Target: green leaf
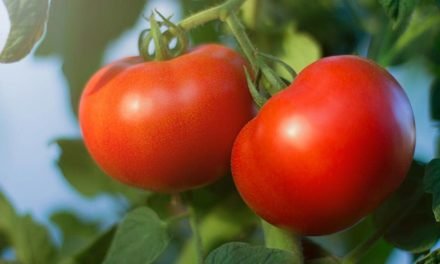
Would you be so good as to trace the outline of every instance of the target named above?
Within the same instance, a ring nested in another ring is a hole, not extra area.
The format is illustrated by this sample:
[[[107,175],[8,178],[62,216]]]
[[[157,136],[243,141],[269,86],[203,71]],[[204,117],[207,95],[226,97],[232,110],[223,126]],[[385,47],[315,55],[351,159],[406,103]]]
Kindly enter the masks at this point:
[[[426,167],[426,171],[424,179],[424,184],[425,192],[432,194],[432,210],[434,213],[435,218],[437,222],[440,222],[440,159],[432,159]]]
[[[322,54],[321,48],[314,38],[308,33],[298,31],[294,25],[289,26],[285,33],[282,44],[283,48],[281,54],[278,54],[279,57],[293,68],[296,72],[300,72],[306,66],[320,58]],[[291,76],[284,71],[280,71],[286,79],[291,79]],[[278,70],[282,70],[282,67],[278,65]]]
[[[433,46],[434,38],[436,32],[439,32],[440,24],[440,11],[435,8],[424,7],[416,9],[405,31],[397,35],[395,41],[392,46],[382,58],[380,58],[380,64],[387,65],[392,62],[396,57],[406,55],[406,56],[411,55],[416,56]]]
[[[400,25],[403,22],[409,18],[413,11],[416,5],[417,0],[379,0],[379,2],[385,10],[386,13],[388,17],[392,20],[395,27]]]
[[[49,0],[3,0],[4,3],[8,11],[11,24],[11,28],[4,48],[0,54],[0,63],[8,63],[17,61],[23,58],[27,55],[42,36],[45,28],[48,12]]]
[[[430,105],[431,117],[436,120],[440,120],[440,77],[439,77],[435,79],[431,86],[430,97]],[[436,219],[438,219],[438,216],[436,216]]]
[[[246,243],[236,242],[232,242],[223,245],[211,252],[208,256],[206,260],[206,264],[290,264],[295,263],[296,258],[291,252],[283,250],[275,249],[270,249],[263,246],[253,246]]]
[[[106,264],[118,264],[122,263],[131,264],[142,264],[151,263],[160,256],[160,255],[166,248],[170,239],[167,231],[167,227],[166,223],[160,220],[156,213],[147,207],[140,207],[127,214],[119,226],[117,230],[109,251],[104,262]]]
[[[81,264],[98,263],[102,263],[104,260],[116,231],[116,226],[112,226],[114,227],[110,228],[105,232],[96,237],[86,246],[80,251],[73,256],[69,257],[61,262],[63,264]]]
[[[15,252],[17,259],[18,260],[23,263],[30,264],[53,263],[56,256],[56,252],[51,239],[47,230],[44,226],[36,222],[28,215],[21,216],[17,214],[11,205],[4,196],[0,193],[0,215],[2,216],[0,219],[0,232],[6,235]]]
[[[61,251],[60,249],[62,255],[71,255],[78,252],[81,249],[88,244],[91,239],[95,237],[98,232],[98,223],[92,222],[86,222],[80,219],[75,215],[69,212],[64,211],[60,211],[55,213],[50,217],[51,221],[57,225],[60,229],[63,237]]]
[[[135,189],[120,183],[107,176],[104,172],[98,168],[88,153],[82,141],[83,140],[71,139],[60,139],[56,141],[62,151],[62,153],[58,160],[58,165],[67,181],[80,193],[88,197],[94,197],[103,193],[114,194],[122,194],[130,200],[132,201],[136,201],[146,195],[147,195],[147,192]]]
[[[128,1],[114,0],[73,0],[71,1],[52,1],[50,8],[46,35],[42,43],[37,51],[37,55],[43,56],[54,55],[59,55],[63,63],[63,72],[67,79],[70,89],[70,95],[72,110],[77,113],[79,97],[87,81],[93,73],[97,71],[100,66],[102,57],[111,41],[116,39],[122,35],[124,31],[134,26],[135,22],[140,19],[146,0],[132,0]],[[133,46],[137,45],[137,38],[133,40]],[[138,55],[136,54],[127,54],[127,56]]]
[[[431,208],[431,199],[430,195],[424,194],[423,183],[424,167],[414,162],[405,181],[395,194],[381,206],[374,214],[373,219],[377,227],[381,229],[385,228],[384,239],[396,247],[415,253],[419,253],[427,251],[433,246],[440,237],[440,226],[436,223]]]

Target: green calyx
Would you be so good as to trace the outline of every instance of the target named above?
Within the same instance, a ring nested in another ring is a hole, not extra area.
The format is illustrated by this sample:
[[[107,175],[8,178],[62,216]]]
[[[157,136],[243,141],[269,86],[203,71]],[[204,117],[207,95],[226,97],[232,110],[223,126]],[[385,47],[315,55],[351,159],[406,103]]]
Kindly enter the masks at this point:
[[[185,31],[183,28],[175,24],[156,10],[149,18],[150,28],[141,32],[138,42],[139,52],[145,61],[162,61],[179,56],[187,50],[189,40]],[[154,49],[150,51],[150,46],[152,42],[154,45]],[[156,14],[161,18],[160,22],[156,18]],[[176,41],[174,46],[172,41]],[[164,31],[160,30],[165,27]]]

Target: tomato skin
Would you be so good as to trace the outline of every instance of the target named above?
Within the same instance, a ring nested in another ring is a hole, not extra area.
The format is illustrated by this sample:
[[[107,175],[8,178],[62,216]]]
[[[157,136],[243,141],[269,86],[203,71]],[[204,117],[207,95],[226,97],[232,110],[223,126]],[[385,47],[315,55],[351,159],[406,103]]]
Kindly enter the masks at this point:
[[[145,62],[139,57],[130,57],[112,63],[102,68],[90,79],[83,92],[80,102],[79,115],[80,125],[86,146],[95,161],[110,176],[129,185],[158,192],[174,193],[202,186],[211,183],[229,171],[231,150],[235,138],[240,130],[254,115],[252,99],[248,91],[243,68],[246,63],[238,53],[221,45],[210,44],[201,46],[179,57],[164,62]]]
[[[246,202],[254,211],[268,222],[304,235],[323,235],[342,230],[354,224],[373,210],[402,183],[411,164],[415,145],[415,123],[409,100],[396,80],[387,72],[372,62],[358,57],[345,55],[324,58],[306,67],[289,87],[272,97],[262,108],[259,114],[242,129],[234,144],[232,158],[232,169],[234,180],[241,195]]]

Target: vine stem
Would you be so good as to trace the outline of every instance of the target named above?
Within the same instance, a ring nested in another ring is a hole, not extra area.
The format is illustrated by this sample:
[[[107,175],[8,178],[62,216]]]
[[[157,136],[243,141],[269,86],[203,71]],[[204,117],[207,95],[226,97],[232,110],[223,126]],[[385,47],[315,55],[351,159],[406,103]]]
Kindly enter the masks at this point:
[[[293,254],[296,258],[294,263],[303,263],[302,248],[300,236],[274,226],[261,219],[262,227],[265,239],[265,243],[266,247],[271,248],[279,249],[288,251],[293,252]]]
[[[245,55],[248,59],[251,64],[253,70],[255,73],[258,66],[257,58],[256,54],[256,50],[248,36],[245,34],[245,30],[240,20],[234,12],[227,17],[225,21],[230,28],[234,36],[239,44]]]
[[[182,28],[187,31],[198,26],[217,19],[223,20],[232,12],[239,9],[246,0],[227,0],[227,1],[219,5],[205,10],[188,17],[181,21],[178,25]]]
[[[418,192],[414,194],[414,198],[409,206],[406,206],[404,210],[398,210],[394,217],[391,217],[383,224],[368,238],[363,242],[356,247],[345,256],[342,260],[342,264],[350,264],[357,263],[362,256],[366,254],[371,247],[378,241],[393,224],[397,224],[412,210],[417,206],[418,202],[423,198],[423,192]]]
[[[203,264],[204,262],[204,252],[203,245],[201,237],[198,226],[198,218],[194,207],[192,204],[192,197],[191,193],[186,193],[181,195],[187,207],[188,212],[189,222],[191,229],[193,237],[194,244],[193,245],[196,252],[197,260],[197,264]]]

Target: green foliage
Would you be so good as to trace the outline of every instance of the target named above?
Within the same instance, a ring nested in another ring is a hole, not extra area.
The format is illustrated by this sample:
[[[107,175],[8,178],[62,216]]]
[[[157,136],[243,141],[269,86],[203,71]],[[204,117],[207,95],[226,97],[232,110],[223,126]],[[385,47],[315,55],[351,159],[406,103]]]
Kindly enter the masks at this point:
[[[417,0],[379,0],[379,3],[384,7],[385,11],[388,16],[393,22],[395,26],[397,26],[407,20],[408,20],[416,5]]]
[[[19,215],[13,208],[7,199],[0,192],[0,231],[7,239],[14,250],[17,260],[20,262],[28,264],[55,263],[56,255],[56,251],[48,232],[44,226],[36,222],[28,215]]]
[[[88,244],[78,252],[74,255],[67,258],[63,260],[62,264],[80,264],[99,263],[103,263],[106,255],[110,247],[111,243],[116,231],[116,227],[112,227],[105,232],[96,237]]]
[[[167,230],[167,224],[159,219],[156,213],[147,207],[140,207],[127,214],[117,229],[116,234],[104,262],[105,264],[120,263],[134,264],[139,263],[139,264],[152,263],[164,251],[168,244],[170,239]]]
[[[399,63],[411,58],[423,56],[429,61],[433,73],[437,75],[431,89],[431,112],[434,119],[440,120],[440,17],[439,0],[365,0],[359,1],[319,0],[315,1],[303,0],[248,0],[243,9],[242,16],[255,46],[266,53],[278,56],[298,71],[321,56],[362,52],[364,42],[371,41],[369,56],[384,65]],[[92,198],[104,193],[128,199],[132,206],[145,205],[128,213],[120,224],[102,232],[97,223],[85,221],[72,213],[61,211],[52,215],[51,220],[61,231],[62,239],[59,250],[54,246],[47,230],[28,215],[18,214],[0,193],[0,254],[4,249],[12,248],[17,257],[17,263],[51,263],[74,264],[103,263],[196,263],[196,254],[187,221],[171,224],[160,219],[167,219],[186,208],[169,195],[148,193],[125,186],[106,176],[91,159],[81,140],[56,140],[62,152],[57,165],[67,181],[81,195]],[[101,65],[103,56],[111,43],[132,27],[141,17],[146,0],[83,0],[51,1],[50,11],[47,0],[4,0],[11,16],[12,28],[5,48],[0,55],[0,62],[17,61],[30,52],[43,33],[48,14],[47,34],[37,51],[38,56],[58,56],[63,64],[63,72],[68,82],[72,109],[76,113],[80,94],[87,80]],[[440,239],[440,201],[438,188],[439,162],[435,159],[425,168],[415,162],[403,186],[383,204],[372,217],[343,232],[311,241],[303,237],[302,246],[305,263],[339,263],[340,259],[334,255],[343,255],[372,235],[384,233],[384,237],[372,246],[360,263],[385,263],[394,246],[415,253],[426,253]],[[257,218],[239,198],[230,178],[226,177],[218,183],[193,191],[193,205],[200,217],[199,229],[207,257],[206,263],[291,263],[299,257],[293,253],[279,249],[280,245],[273,243],[277,249],[241,243],[225,243],[238,240],[262,244],[263,236]],[[227,42],[229,46],[235,43],[231,38],[224,38],[226,28],[217,20],[189,32],[194,45],[209,42]],[[186,16],[224,1],[220,0],[180,0],[182,14]],[[440,252],[436,250],[418,259],[416,263],[438,263]]]
[[[434,212],[435,218],[437,222],[440,222],[440,159],[434,159],[427,165],[424,180],[424,187],[426,192],[432,194],[432,211]]]
[[[67,181],[79,192],[83,195],[89,197],[94,197],[103,193],[118,195],[122,195],[132,201],[136,201],[143,198],[147,193],[127,186],[117,182],[104,174],[96,165],[88,153],[82,141],[83,140],[67,139],[61,139],[56,141],[62,151],[58,161],[58,165]]]
[[[232,242],[223,245],[220,247],[212,251],[208,256],[206,260],[206,264],[288,264],[295,263],[296,258],[291,252],[277,249],[271,249],[261,246],[254,246],[244,243],[236,242]]]
[[[72,255],[76,253],[86,245],[92,239],[97,235],[98,231],[98,224],[93,222],[86,222],[78,218],[75,214],[65,211],[55,212],[51,217],[51,221],[56,224],[62,233],[63,238],[61,247],[60,251],[61,255],[67,256]]]
[[[81,92],[90,76],[100,67],[102,57],[109,43],[117,38],[125,31],[129,29],[140,19],[146,0],[133,0],[129,1],[113,0],[68,0],[66,1],[52,1],[50,10],[46,36],[41,45],[37,51],[37,55],[42,56],[56,55],[60,56],[63,62],[63,71],[69,84],[69,88],[71,101],[72,110],[76,113]],[[133,45],[136,45],[137,40],[133,40]]]
[[[440,227],[437,223],[431,210],[431,197],[424,193],[423,184],[424,166],[417,163],[413,163],[407,178],[398,191],[377,210],[374,215],[374,221],[377,227],[384,230],[384,238],[390,243],[399,248],[416,253],[426,252],[433,246],[440,237]]]
[[[297,31],[294,25],[290,25],[287,29],[283,38],[282,46],[283,48],[281,53],[278,57],[291,66],[296,72],[300,72],[303,68],[320,58],[323,54],[319,45],[313,37],[306,33]]]
[[[28,54],[43,35],[46,23],[49,0],[3,0],[4,3],[8,11],[11,24],[11,28],[9,34],[6,44],[3,50],[0,50],[0,63],[8,63],[20,60]]]

